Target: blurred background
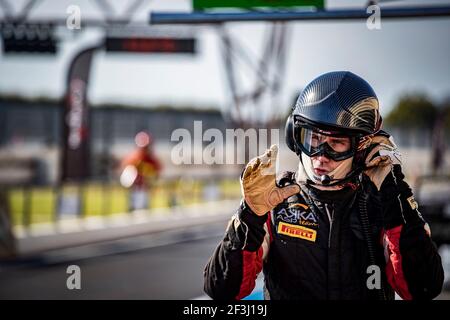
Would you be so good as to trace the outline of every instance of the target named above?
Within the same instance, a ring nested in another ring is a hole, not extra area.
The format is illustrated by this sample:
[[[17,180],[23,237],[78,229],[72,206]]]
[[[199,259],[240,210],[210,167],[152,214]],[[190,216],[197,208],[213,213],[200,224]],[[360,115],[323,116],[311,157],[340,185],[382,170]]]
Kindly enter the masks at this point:
[[[418,199],[420,210],[429,222],[445,264],[447,289],[450,277],[450,43],[449,1],[309,1],[328,10],[352,9],[365,11],[368,5],[378,3],[381,9],[428,7],[441,8],[444,13],[432,17],[419,14],[415,18],[381,19],[379,25],[371,25],[364,19],[354,19],[271,22],[266,21],[211,23],[159,23],[150,13],[169,12],[193,13],[193,2],[189,0],[116,1],[110,0],[65,1],[61,0],[22,1],[2,0],[0,4],[1,43],[0,48],[0,299],[203,299],[203,268],[223,234],[227,221],[240,203],[239,176],[243,163],[221,161],[213,163],[202,158],[205,148],[218,136],[223,137],[223,148],[215,150],[216,159],[226,160],[225,155],[248,160],[273,142],[280,144],[280,170],[296,170],[299,160],[284,144],[284,123],[301,89],[319,74],[335,70],[349,70],[366,79],[374,88],[380,101],[385,130],[392,134],[403,155],[404,172]],[[228,131],[237,129],[256,131],[260,151],[234,138],[226,139]],[[70,265],[80,266],[81,290],[70,290],[67,286]],[[188,163],[175,162],[181,140],[177,132],[184,133]],[[234,12],[262,12],[226,8]],[[438,298],[445,299],[450,296],[446,291]],[[299,10],[315,12],[310,7]]]

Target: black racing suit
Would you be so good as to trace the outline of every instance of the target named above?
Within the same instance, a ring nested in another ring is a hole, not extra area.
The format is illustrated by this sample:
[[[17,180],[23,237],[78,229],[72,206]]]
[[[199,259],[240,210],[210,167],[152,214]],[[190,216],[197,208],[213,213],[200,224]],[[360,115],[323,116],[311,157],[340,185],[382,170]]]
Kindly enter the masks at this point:
[[[261,217],[253,214],[244,201],[229,223],[224,237],[204,269],[204,290],[212,299],[223,300],[241,299],[250,294],[254,288],[256,279],[262,268],[264,273],[264,293],[266,299],[290,299],[313,300],[341,299],[364,300],[394,299],[394,290],[402,299],[432,299],[441,292],[444,275],[440,256],[425,227],[425,222],[419,212],[410,188],[404,181],[400,166],[396,165],[378,191],[373,183],[365,176],[361,184],[336,191],[322,191],[302,184],[300,193],[287,199],[270,212]],[[293,173],[286,173],[278,184],[292,183]]]

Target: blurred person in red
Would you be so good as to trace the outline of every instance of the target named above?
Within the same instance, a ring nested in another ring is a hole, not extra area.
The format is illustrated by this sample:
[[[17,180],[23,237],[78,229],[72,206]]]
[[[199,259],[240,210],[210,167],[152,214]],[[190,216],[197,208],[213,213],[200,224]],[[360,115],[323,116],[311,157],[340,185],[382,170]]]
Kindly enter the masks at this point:
[[[153,182],[159,177],[162,167],[160,162],[153,151],[153,139],[151,135],[145,131],[141,131],[135,135],[136,148],[121,161],[121,170],[120,183],[127,188],[131,188],[130,197],[130,210],[145,209],[150,207],[150,200],[148,192],[151,187]]]

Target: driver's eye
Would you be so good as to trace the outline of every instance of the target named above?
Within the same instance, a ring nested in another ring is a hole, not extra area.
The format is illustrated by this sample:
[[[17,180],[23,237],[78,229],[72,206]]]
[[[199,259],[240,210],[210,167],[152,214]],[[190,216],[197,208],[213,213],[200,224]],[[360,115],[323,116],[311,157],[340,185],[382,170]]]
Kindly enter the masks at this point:
[[[338,152],[344,152],[349,150],[350,148],[350,141],[347,139],[333,139],[331,140],[330,141],[330,145],[333,149],[334,150]]]
[[[313,134],[311,139],[314,146],[317,146],[319,143],[321,139],[320,139],[319,135],[315,134]]]
[[[346,143],[346,141],[340,140],[332,140],[331,139],[330,144],[341,145],[347,144]]]

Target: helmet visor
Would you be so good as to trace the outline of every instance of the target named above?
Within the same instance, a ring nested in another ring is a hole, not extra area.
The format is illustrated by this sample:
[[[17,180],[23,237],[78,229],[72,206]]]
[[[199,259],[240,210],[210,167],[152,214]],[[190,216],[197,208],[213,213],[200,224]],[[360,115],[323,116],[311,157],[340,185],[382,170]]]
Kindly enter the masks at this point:
[[[324,155],[333,160],[340,161],[348,158],[354,155],[356,143],[356,137],[352,136],[344,135],[341,133],[321,130],[304,124],[296,124],[294,130],[294,137],[297,145],[307,156],[312,157],[322,155]]]

